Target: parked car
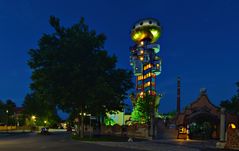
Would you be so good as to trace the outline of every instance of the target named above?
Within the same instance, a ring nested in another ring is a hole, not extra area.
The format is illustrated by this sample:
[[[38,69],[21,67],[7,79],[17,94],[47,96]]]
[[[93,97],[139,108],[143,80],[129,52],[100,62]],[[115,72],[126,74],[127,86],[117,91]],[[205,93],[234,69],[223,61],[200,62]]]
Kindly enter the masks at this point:
[[[49,129],[48,127],[43,127],[42,129],[41,127],[41,130],[40,134],[47,135],[49,135],[50,134]]]

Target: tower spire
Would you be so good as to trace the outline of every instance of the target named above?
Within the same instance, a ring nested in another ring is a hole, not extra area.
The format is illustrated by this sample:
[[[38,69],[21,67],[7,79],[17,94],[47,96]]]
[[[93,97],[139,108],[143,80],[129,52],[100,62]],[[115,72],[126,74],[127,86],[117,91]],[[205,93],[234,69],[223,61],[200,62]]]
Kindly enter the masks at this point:
[[[181,89],[180,83],[181,81],[179,75],[177,78],[177,114],[181,113],[180,112],[180,105],[181,91],[180,93]]]

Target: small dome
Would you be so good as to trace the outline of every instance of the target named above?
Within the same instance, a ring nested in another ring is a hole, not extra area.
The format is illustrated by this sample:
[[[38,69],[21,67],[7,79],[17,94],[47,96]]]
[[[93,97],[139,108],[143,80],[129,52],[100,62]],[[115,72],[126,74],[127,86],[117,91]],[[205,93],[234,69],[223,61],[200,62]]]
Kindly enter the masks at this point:
[[[144,19],[139,21],[135,24],[133,26],[131,32],[131,39],[137,43],[140,43],[141,41],[146,39],[150,41],[150,43],[152,43],[156,42],[159,37],[160,37],[161,31],[160,25],[158,21],[157,20],[152,18],[147,18],[149,19]]]

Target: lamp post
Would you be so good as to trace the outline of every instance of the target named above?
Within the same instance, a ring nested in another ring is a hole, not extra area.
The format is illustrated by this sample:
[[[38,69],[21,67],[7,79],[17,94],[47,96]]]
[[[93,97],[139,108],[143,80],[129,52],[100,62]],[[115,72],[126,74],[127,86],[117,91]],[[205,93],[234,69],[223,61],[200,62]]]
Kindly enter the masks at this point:
[[[9,111],[7,110],[6,109],[7,119],[7,123],[6,121],[7,127],[7,133],[8,131],[8,115]]]
[[[34,131],[36,127],[36,122],[35,124],[36,120],[36,116],[34,115],[32,115],[31,118],[30,123],[30,127],[32,133],[33,129]]]

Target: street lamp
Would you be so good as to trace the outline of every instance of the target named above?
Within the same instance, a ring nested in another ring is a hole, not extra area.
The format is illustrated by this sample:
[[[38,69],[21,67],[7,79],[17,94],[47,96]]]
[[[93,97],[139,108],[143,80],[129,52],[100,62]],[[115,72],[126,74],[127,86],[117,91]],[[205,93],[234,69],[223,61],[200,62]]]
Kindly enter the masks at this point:
[[[7,126],[7,133],[8,131],[8,115],[9,111],[7,110],[6,109],[7,119],[7,124],[6,122]]]
[[[36,116],[34,115],[32,115],[31,118],[35,123],[36,120]]]

